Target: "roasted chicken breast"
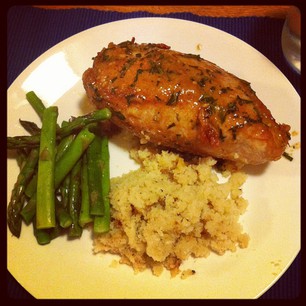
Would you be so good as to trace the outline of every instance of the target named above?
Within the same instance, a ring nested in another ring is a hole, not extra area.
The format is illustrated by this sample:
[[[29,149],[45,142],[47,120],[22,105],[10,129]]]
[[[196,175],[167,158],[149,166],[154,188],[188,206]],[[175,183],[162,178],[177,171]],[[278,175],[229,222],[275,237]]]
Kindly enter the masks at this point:
[[[198,155],[210,155],[217,158],[235,161],[245,164],[259,164],[279,159],[284,151],[288,143],[290,126],[277,123],[267,108],[258,98],[248,82],[239,78],[197,55],[180,53],[172,50],[165,44],[146,43],[138,44],[133,40],[117,44],[111,43],[94,57],[93,67],[86,70],[83,75],[83,84],[89,98],[98,108],[108,107],[113,111],[112,121],[117,125],[128,129],[137,136],[155,144]]]

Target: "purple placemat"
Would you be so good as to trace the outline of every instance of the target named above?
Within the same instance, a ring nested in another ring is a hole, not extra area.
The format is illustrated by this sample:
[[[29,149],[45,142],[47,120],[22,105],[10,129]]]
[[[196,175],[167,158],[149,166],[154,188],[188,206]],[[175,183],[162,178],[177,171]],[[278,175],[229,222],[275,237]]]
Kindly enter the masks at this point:
[[[280,37],[284,20],[264,17],[219,18],[198,16],[190,13],[173,13],[165,15],[152,14],[147,12],[122,13],[110,11],[106,12],[87,9],[53,10],[38,9],[27,6],[15,6],[10,8],[7,15],[7,88],[26,67],[39,56],[53,46],[63,40],[86,29],[102,24],[118,20],[143,17],[165,17],[183,19],[197,22],[214,27],[229,33],[243,40],[258,50],[277,66],[292,84],[300,95],[300,76],[289,67],[282,54]],[[289,299],[298,297],[301,292],[301,259],[299,254],[294,262],[278,282],[274,285],[261,297],[262,299],[281,298]],[[17,281],[7,271],[7,281],[8,297],[25,299],[33,297],[27,291],[23,289]]]

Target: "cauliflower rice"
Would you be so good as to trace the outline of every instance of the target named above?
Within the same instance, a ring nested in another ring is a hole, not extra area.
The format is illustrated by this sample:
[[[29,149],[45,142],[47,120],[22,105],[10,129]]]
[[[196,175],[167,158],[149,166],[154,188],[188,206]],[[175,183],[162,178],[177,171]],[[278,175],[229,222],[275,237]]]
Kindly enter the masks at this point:
[[[110,196],[111,208],[111,230],[107,233],[94,236],[94,253],[110,253],[120,255],[120,263],[131,265],[136,272],[150,268],[154,275],[160,275],[164,268],[170,270],[172,277],[181,272],[179,268],[182,262],[190,257],[208,257],[211,251],[221,255],[228,251],[236,252],[237,246],[245,249],[248,245],[249,237],[243,230],[238,218],[245,212],[248,202],[242,196],[241,188],[246,179],[246,175],[240,171],[232,173],[225,170],[222,174],[224,178],[221,183],[213,168],[217,161],[211,157],[201,158],[186,161],[178,154],[166,151],[157,152],[147,148],[131,149],[130,156],[142,165],[139,169],[112,179]],[[192,275],[196,272],[192,270],[188,275]]]

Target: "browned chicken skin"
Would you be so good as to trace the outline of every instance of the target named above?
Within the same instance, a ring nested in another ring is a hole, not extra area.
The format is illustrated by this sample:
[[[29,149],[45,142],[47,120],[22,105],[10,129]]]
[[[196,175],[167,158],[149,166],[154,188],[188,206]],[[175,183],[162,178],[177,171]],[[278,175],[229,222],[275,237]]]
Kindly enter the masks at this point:
[[[256,96],[249,83],[225,71],[216,65],[199,57],[198,55],[186,54],[174,51],[164,44],[136,44],[133,39],[119,44],[111,43],[95,57],[93,67],[85,71],[83,75],[83,83],[88,96],[97,108],[108,107],[113,111],[112,121],[118,126],[127,128],[135,135],[155,144],[198,155],[209,155],[218,158],[240,162],[244,164],[259,164],[279,159],[284,151],[290,138],[290,127],[285,124],[277,124],[268,109]]]

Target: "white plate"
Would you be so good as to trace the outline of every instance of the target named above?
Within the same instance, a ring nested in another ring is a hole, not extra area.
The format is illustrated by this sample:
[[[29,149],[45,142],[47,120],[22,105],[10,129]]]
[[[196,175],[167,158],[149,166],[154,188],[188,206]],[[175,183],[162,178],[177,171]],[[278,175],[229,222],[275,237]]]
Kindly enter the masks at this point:
[[[24,288],[37,298],[256,298],[266,291],[284,272],[295,258],[300,249],[300,150],[295,150],[292,163],[283,158],[266,166],[248,167],[249,178],[244,186],[244,195],[249,201],[248,209],[241,219],[244,229],[251,237],[249,247],[223,256],[212,254],[206,259],[190,259],[183,265],[197,271],[196,275],[185,280],[178,277],[171,279],[168,270],[159,277],[155,277],[148,271],[135,275],[130,267],[123,265],[112,267],[112,261],[119,258],[111,255],[92,255],[92,235],[86,230],[80,240],[68,241],[64,238],[57,239],[47,246],[38,246],[32,232],[32,227],[23,226],[20,240],[7,233],[7,264],[10,272]],[[111,41],[118,43],[135,37],[137,42],[162,42],[181,52],[198,54],[251,83],[258,96],[268,107],[278,122],[289,123],[294,131],[300,131],[300,97],[286,78],[270,61],[252,47],[235,37],[217,29],[194,22],[167,18],[138,18],[114,22],[95,27],[75,35],[58,44],[43,54],[21,73],[8,90],[8,135],[22,135],[25,131],[19,126],[18,118],[39,122],[38,118],[26,101],[25,96],[26,91],[34,90],[48,105],[54,104],[59,106],[59,120],[67,119],[72,115],[78,115],[88,111],[85,94],[81,80],[82,73],[92,65],[92,57]],[[111,176],[116,176],[137,167],[129,158],[126,150],[119,144],[112,143],[110,147],[111,153]],[[18,168],[14,159],[8,159],[8,178],[7,191],[9,197],[18,172]],[[292,138],[291,144],[300,141],[299,135]]]

